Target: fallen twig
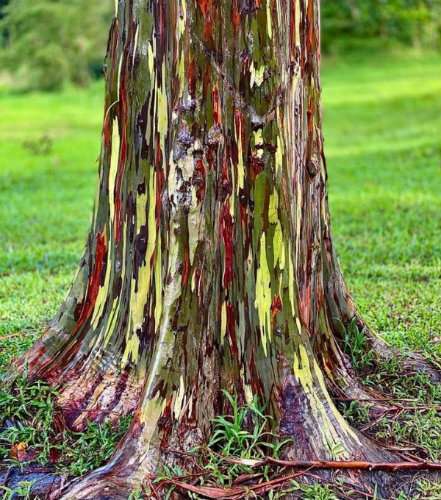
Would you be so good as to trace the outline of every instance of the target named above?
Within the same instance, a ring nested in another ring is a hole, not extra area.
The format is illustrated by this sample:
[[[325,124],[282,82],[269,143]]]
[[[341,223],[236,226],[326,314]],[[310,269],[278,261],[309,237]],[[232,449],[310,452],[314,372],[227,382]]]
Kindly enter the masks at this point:
[[[403,470],[422,470],[441,471],[441,463],[437,463],[428,461],[413,461],[391,462],[344,461],[329,461],[325,460],[307,461],[293,461],[276,459],[271,457],[266,457],[261,460],[257,460],[243,459],[231,457],[225,457],[225,461],[240,465],[245,465],[252,468],[260,467],[271,464],[289,468],[306,469],[310,470],[315,469],[323,469],[336,470],[343,469],[362,470],[375,471],[377,470],[393,472]]]

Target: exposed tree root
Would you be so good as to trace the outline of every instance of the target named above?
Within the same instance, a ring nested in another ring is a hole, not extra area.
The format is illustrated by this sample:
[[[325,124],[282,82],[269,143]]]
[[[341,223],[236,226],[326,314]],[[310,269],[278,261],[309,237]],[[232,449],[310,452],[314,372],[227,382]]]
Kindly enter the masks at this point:
[[[328,254],[328,259],[325,266],[325,276],[329,276],[328,285],[325,289],[325,296],[328,312],[329,326],[333,334],[341,343],[349,324],[355,322],[359,331],[364,335],[367,341],[367,346],[378,364],[385,363],[398,359],[403,374],[414,373],[425,373],[432,382],[437,383],[441,382],[441,368],[433,364],[418,353],[408,352],[404,353],[400,350],[389,345],[385,341],[372,331],[359,314],[352,299],[342,275],[335,252],[331,249]],[[331,341],[330,349],[335,353],[336,347]],[[347,367],[351,370],[350,363],[342,363]],[[328,234],[329,246],[331,240]]]
[[[358,401],[363,403],[368,409],[370,418],[374,419],[394,408],[394,406],[386,395],[378,391],[371,387],[367,387],[362,381],[361,377],[357,375],[353,369],[345,362],[341,361],[334,366],[332,371],[327,371],[325,366],[325,370],[327,386],[335,401]],[[341,353],[340,360],[345,358],[345,354]]]
[[[148,475],[151,474],[150,470],[157,470],[161,465],[159,454],[157,451],[150,449],[141,458],[135,449],[132,456],[127,456],[125,453],[117,452],[113,459],[105,466],[94,471],[84,477],[78,479],[71,482],[59,491],[54,493],[50,496],[50,500],[61,499],[65,500],[94,499],[104,500],[105,499],[126,500],[132,492],[139,489]]]
[[[32,483],[31,489],[33,496],[44,499],[50,498],[49,496],[62,488],[65,479],[54,473],[53,469],[51,468],[40,466],[29,466],[27,467],[14,467],[6,469],[0,469],[0,485],[10,489],[10,490],[14,490],[20,486],[20,483]]]
[[[387,343],[372,332],[360,318],[357,321],[359,327],[365,334],[369,342],[370,347],[373,351],[380,362],[389,362],[392,360],[398,360],[403,373],[403,374],[414,373],[424,373],[433,383],[437,383],[441,382],[441,369],[435,366],[420,354],[413,352],[408,352],[404,353],[400,350],[388,345]]]
[[[88,371],[77,379],[67,382],[61,390],[57,403],[61,409],[68,427],[74,430],[82,431],[90,421],[100,423],[106,420],[116,422],[120,417],[133,414],[138,404],[142,389],[142,384],[129,370],[121,371],[110,368],[105,371],[92,374]]]
[[[65,366],[57,359],[46,363],[41,341],[26,356],[20,360],[19,370],[27,375],[30,381],[41,380],[55,387],[59,395],[57,399],[57,405],[62,411],[66,425],[73,431],[83,431],[89,421],[100,423],[106,420],[113,422],[117,421],[120,417],[132,414],[136,409],[142,390],[143,381],[135,373],[133,367],[128,366],[122,369],[117,366],[118,356],[108,355],[109,364],[97,357],[91,366],[87,366],[86,360],[94,357],[88,355],[72,361]],[[11,382],[15,376],[13,372],[9,377]],[[39,358],[38,350],[42,354]]]

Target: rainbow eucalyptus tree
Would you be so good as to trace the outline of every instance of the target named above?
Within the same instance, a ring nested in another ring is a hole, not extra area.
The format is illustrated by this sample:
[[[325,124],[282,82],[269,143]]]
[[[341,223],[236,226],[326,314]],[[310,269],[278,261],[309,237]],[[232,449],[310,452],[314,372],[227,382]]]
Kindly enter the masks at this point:
[[[294,439],[284,452],[288,459],[331,459],[339,449],[339,459],[392,460],[388,453],[349,426],[332,401],[335,396],[354,399],[373,397],[358,381],[340,344],[349,323],[358,325],[379,357],[390,357],[394,353],[373,336],[359,318],[342,278],[331,239],[320,106],[319,0],[119,0],[108,41],[104,114],[98,188],[92,225],[82,262],[68,297],[43,337],[19,362],[32,379],[43,379],[60,387],[59,404],[70,427],[81,430],[88,421],[116,420],[127,413],[134,416],[132,425],[109,464],[68,486],[61,494],[66,498],[123,498],[161,465],[177,459],[170,449],[184,451],[206,441],[213,416],[229,411],[221,390],[234,393],[243,404],[255,397],[268,406],[277,434]],[[407,363],[433,374],[420,358],[409,357]]]

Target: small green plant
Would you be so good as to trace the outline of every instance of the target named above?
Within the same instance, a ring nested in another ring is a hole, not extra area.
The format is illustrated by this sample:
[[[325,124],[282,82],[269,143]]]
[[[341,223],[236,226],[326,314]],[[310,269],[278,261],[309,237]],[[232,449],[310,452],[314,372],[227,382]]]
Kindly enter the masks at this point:
[[[338,498],[328,485],[324,485],[317,483],[310,485],[303,484],[293,481],[292,484],[294,488],[302,493],[302,500],[338,500]]]
[[[232,414],[227,416],[218,416],[213,420],[214,428],[213,434],[209,442],[210,449],[218,449],[225,455],[229,455],[242,451],[246,446],[247,450],[248,458],[255,457],[257,447],[262,444],[260,440],[265,435],[269,435],[266,431],[268,427],[269,417],[263,414],[263,409],[259,407],[256,400],[253,400],[249,406],[239,407],[236,399],[226,391],[223,391],[224,395],[230,404],[232,409]]]
[[[437,482],[426,480],[420,480],[417,484],[417,493],[412,500],[439,500],[441,497],[441,482],[437,481]]]
[[[219,484],[231,484],[239,475],[252,473],[253,469],[246,465],[248,460],[259,460],[268,455],[274,458],[280,458],[281,451],[292,439],[279,440],[277,436],[272,433],[270,427],[271,417],[264,414],[264,410],[255,399],[248,406],[239,406],[236,398],[224,390],[224,395],[231,407],[231,415],[216,417],[213,421],[213,433],[208,445],[208,454],[209,462],[206,466]],[[226,467],[226,460],[232,456],[243,460],[238,464],[230,464]],[[265,466],[262,470],[264,477],[268,477],[269,469]]]
[[[164,482],[168,482],[170,479],[174,479],[185,476],[185,472],[180,466],[176,465],[171,465],[163,464],[160,470],[157,474],[154,483],[158,483],[160,484]],[[169,500],[175,490],[175,486],[169,486],[162,492],[164,496],[164,500]]]
[[[352,364],[355,369],[362,370],[372,367],[374,359],[374,353],[368,350],[367,339],[364,331],[358,327],[356,319],[353,319],[347,326],[344,333],[343,346],[345,353],[350,357]]]
[[[269,500],[280,500],[286,498],[290,494],[295,494],[297,498],[304,500],[338,500],[338,498],[328,485],[318,483],[312,484],[303,484],[296,481],[291,481],[291,487],[279,490],[274,490],[269,492],[268,497]]]
[[[142,500],[144,497],[142,490],[136,490],[132,492],[131,492],[128,498],[128,500]]]
[[[0,493],[3,493],[2,498],[4,500],[12,500],[17,498],[21,498],[23,500],[27,500],[31,498],[32,482],[24,481],[21,481],[16,488],[11,489],[4,485],[0,485]]]
[[[248,474],[260,474],[264,480],[269,480],[270,472],[277,472],[277,468],[271,468],[267,465],[256,466],[257,462],[267,457],[280,458],[283,448],[292,442],[291,438],[282,440],[271,431],[271,418],[265,414],[264,410],[256,399],[244,406],[240,406],[236,398],[224,390],[224,395],[229,404],[231,410],[229,414],[218,416],[213,419],[212,435],[207,446],[195,448],[190,453],[194,466],[204,472],[200,480],[200,485],[208,485],[230,487],[238,477]],[[191,473],[178,466],[164,466],[155,481],[165,498],[170,498],[176,487],[167,484],[171,478],[184,477]],[[196,499],[201,498],[196,494],[187,494],[191,498]],[[273,493],[272,498],[284,498]]]
[[[364,424],[369,421],[369,410],[367,406],[360,403],[359,401],[354,400],[347,403],[345,402],[339,404],[339,409],[343,415],[351,424],[356,426]]]
[[[185,472],[180,466],[176,465],[171,465],[163,464],[160,470],[157,474],[155,480],[155,482],[160,482],[164,480],[167,480],[171,478],[176,478],[181,477],[185,475]]]
[[[335,443],[329,444],[330,452],[333,460],[340,460],[345,453],[345,449],[341,442],[337,442]]]

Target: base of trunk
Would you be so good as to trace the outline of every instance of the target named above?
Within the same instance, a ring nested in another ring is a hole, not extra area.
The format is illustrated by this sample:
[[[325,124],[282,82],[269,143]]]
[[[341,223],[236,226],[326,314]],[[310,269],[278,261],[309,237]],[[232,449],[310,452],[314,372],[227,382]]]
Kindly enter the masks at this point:
[[[127,499],[130,493],[149,486],[149,478],[153,478],[160,474],[164,466],[170,467],[177,466],[191,474],[197,472],[190,469],[188,453],[198,443],[194,436],[200,434],[191,429],[186,436],[178,430],[181,426],[178,422],[168,441],[168,447],[161,447],[159,443],[162,433],[160,426],[155,431],[155,436],[148,443],[145,439],[148,429],[148,423],[141,425],[136,421],[121,444],[119,449],[109,463],[84,477],[73,481],[61,490],[51,496],[52,500],[60,498],[64,500],[91,499]],[[395,462],[399,459],[370,441],[359,433],[348,428],[343,421],[339,422],[331,405],[326,407],[328,422],[330,429],[329,435],[334,437],[334,451],[328,442],[319,443],[323,435],[318,429],[324,425],[323,415],[315,416],[307,401],[300,398],[294,401],[287,398],[280,428],[280,440],[292,439],[293,444],[284,448],[283,456],[284,460],[331,460],[339,456],[344,460],[363,460],[373,462]],[[379,482],[384,490],[392,487],[392,478],[382,477],[381,473],[368,475],[353,471],[342,473],[348,484],[370,486],[376,484],[376,478],[382,478]],[[333,473],[326,471],[318,471],[318,475],[323,479],[330,479]],[[152,493],[148,498],[156,497]]]

